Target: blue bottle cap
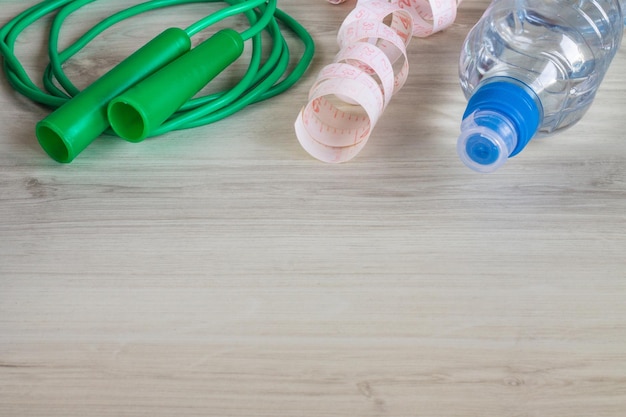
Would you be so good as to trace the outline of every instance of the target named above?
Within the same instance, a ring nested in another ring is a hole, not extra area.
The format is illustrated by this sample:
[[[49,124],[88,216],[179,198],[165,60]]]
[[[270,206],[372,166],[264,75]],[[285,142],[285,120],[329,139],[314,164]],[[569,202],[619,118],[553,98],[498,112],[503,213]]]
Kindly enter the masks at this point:
[[[503,114],[489,110],[477,110],[465,117],[462,122],[461,129],[457,144],[457,152],[463,163],[474,170],[485,173],[495,171],[504,164],[517,145],[518,141],[518,134],[512,121]]]
[[[512,157],[521,151],[533,137],[538,130],[542,116],[542,108],[538,97],[530,88],[518,80],[508,77],[494,77],[475,91],[469,101],[463,119],[476,112],[487,111],[500,114],[511,122],[517,134],[517,144],[508,157]],[[480,145],[476,151],[482,154]],[[480,139],[469,140],[473,142]]]

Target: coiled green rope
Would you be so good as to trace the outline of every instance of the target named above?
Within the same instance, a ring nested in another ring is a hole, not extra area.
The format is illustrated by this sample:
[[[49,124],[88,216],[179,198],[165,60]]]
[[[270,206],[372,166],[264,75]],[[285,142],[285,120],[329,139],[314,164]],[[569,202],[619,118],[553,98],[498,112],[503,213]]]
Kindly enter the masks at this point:
[[[247,70],[239,82],[231,89],[192,99],[185,103],[175,115],[153,132],[152,137],[174,130],[196,127],[214,122],[229,116],[250,104],[270,98],[287,90],[303,76],[313,57],[315,43],[305,28],[289,15],[277,8],[277,0],[226,0],[227,6],[195,22],[185,29],[188,35],[192,36],[227,18],[240,14],[245,15],[251,26],[241,33],[243,40],[252,42],[251,58]],[[47,0],[32,6],[15,17],[0,30],[0,52],[3,57],[4,72],[11,86],[21,94],[36,102],[55,108],[59,107],[80,92],[64,73],[62,65],[76,54],[101,33],[110,27],[126,19],[152,10],[191,3],[217,3],[217,0],[154,0],[135,5],[107,17],[62,51],[58,51],[59,37],[65,19],[78,9],[97,0]],[[24,30],[50,13],[55,13],[50,29],[48,44],[49,63],[44,72],[42,89],[33,82],[14,52],[17,39]],[[297,64],[290,68],[290,55],[289,46],[279,26],[279,22],[295,34],[305,47]],[[265,58],[262,52],[262,34],[265,30],[269,35],[273,45]]]

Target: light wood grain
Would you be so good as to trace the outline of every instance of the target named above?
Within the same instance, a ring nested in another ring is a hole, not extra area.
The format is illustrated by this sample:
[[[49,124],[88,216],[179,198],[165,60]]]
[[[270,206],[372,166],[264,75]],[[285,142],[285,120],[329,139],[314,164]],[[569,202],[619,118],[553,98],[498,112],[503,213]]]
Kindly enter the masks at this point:
[[[13,93],[3,77],[0,85],[0,416],[221,416],[623,417],[626,412],[626,153],[624,114],[626,51],[619,51],[591,110],[579,124],[557,136],[536,141],[495,175],[473,174],[457,160],[455,142],[465,102],[457,82],[457,60],[463,38],[489,2],[465,0],[453,27],[431,38],[414,40],[409,47],[411,70],[407,85],[392,101],[363,152],[349,164],[329,165],[315,161],[298,146],[292,124],[318,71],[336,54],[335,32],[355,1],[334,7],[321,0],[282,0],[279,5],[309,28],[317,43],[317,55],[307,76],[291,91],[216,124],[134,144],[101,137],[70,165],[59,165],[42,152],[34,138],[34,126],[48,111]],[[82,87],[167,25],[190,23],[215,5],[196,4],[136,19],[106,33],[68,64],[68,71]],[[25,33],[17,52],[34,75],[45,65],[43,23]],[[101,1],[89,6],[68,22],[63,39],[68,40],[127,2]],[[0,2],[2,22],[34,2]]]

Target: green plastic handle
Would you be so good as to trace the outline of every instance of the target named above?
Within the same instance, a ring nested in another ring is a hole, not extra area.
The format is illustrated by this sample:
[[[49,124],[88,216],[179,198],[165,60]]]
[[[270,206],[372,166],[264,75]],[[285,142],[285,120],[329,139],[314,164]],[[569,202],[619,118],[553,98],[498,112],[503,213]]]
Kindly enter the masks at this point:
[[[244,48],[243,39],[239,33],[231,29],[222,29],[185,54],[112,100],[108,107],[108,117],[114,132],[130,142],[139,142],[147,137],[222,71],[238,58],[242,53]]]
[[[184,30],[177,28],[169,28],[164,31],[93,83],[37,124],[36,133],[40,145],[56,161],[66,163],[71,161],[110,126],[107,116],[107,107],[110,101],[121,93],[190,50],[192,41]]]

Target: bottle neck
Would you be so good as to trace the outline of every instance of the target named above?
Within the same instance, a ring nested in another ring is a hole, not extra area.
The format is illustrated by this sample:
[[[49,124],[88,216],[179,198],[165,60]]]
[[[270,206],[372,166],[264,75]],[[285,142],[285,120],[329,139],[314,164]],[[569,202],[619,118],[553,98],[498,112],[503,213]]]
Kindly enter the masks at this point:
[[[531,89],[521,82],[509,77],[493,77],[478,86],[470,98],[464,115],[459,138],[457,144],[457,150],[462,161],[471,168],[480,172],[491,172],[497,170],[509,158],[520,152],[537,132],[543,115],[542,107],[538,97]]]
[[[513,123],[518,137],[517,145],[509,156],[513,156],[521,151],[537,132],[543,117],[543,108],[539,98],[533,90],[521,81],[510,77],[496,76],[483,81],[474,92],[470,98],[463,118],[479,110],[487,110],[502,114]]]

